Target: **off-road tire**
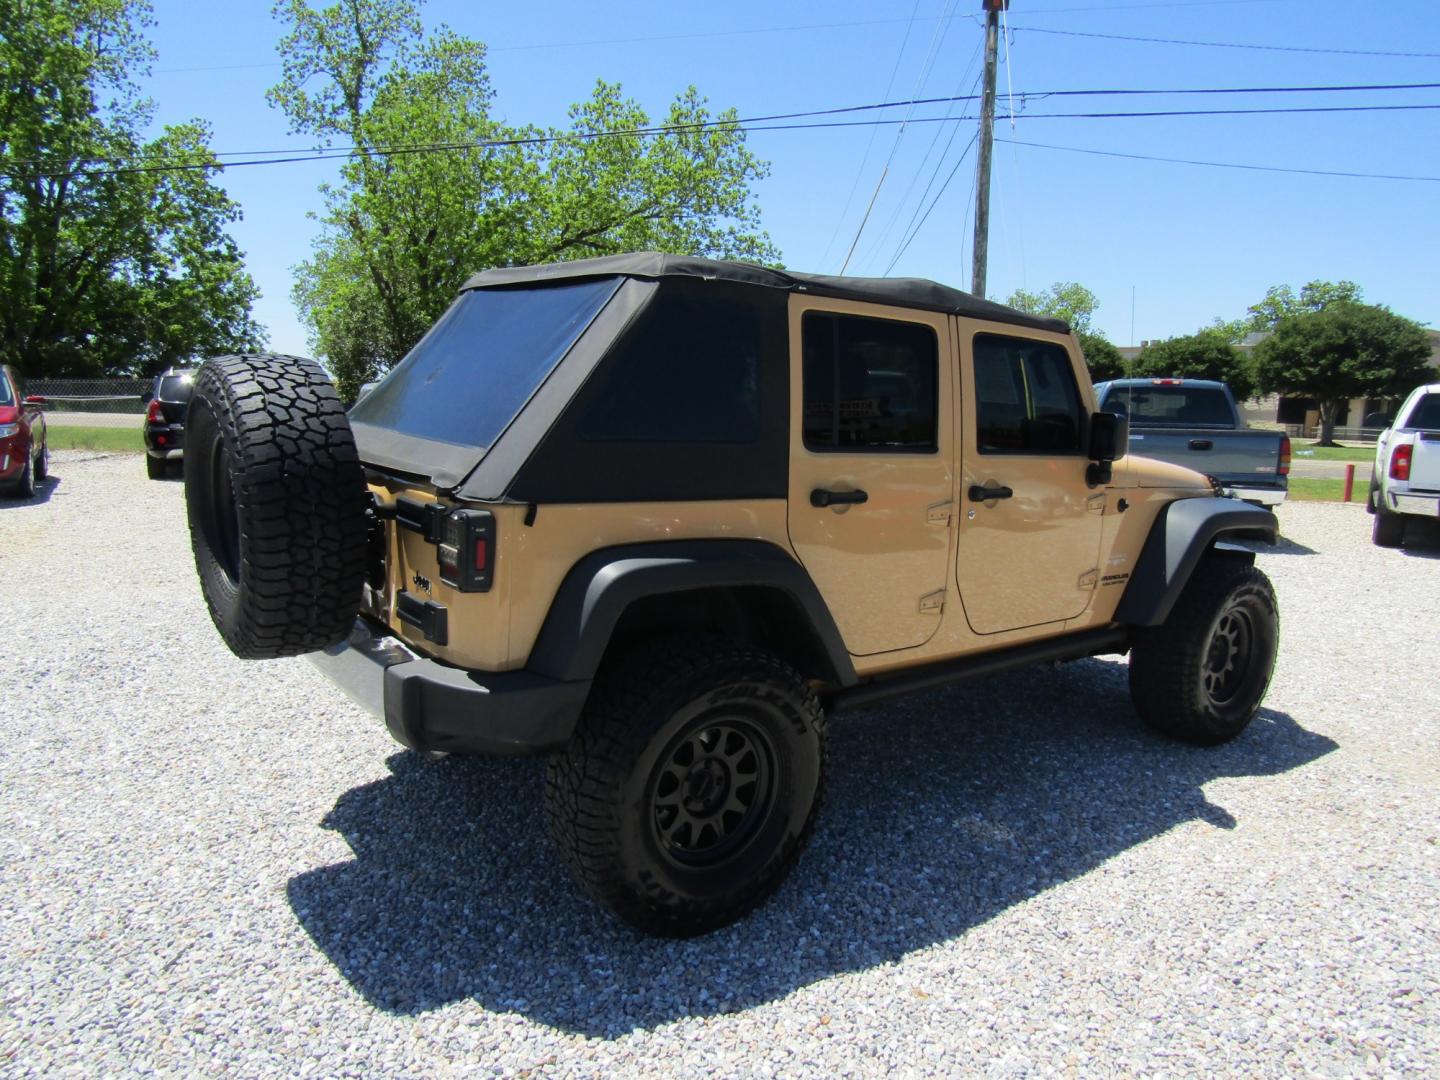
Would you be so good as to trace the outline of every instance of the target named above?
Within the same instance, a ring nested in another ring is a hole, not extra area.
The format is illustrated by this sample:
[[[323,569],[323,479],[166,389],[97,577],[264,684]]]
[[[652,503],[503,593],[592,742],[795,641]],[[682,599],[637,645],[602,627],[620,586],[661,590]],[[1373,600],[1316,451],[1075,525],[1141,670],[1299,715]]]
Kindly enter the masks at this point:
[[[151,480],[164,480],[167,474],[167,463],[164,459],[158,458],[147,453],[145,456],[147,477]]]
[[[647,932],[676,937],[699,935],[731,923],[759,905],[784,879],[807,842],[820,807],[829,768],[825,718],[813,691],[787,663],[746,644],[720,638],[688,638],[647,646],[603,670],[567,749],[552,756],[547,770],[545,807],[548,832],[574,878],[591,897],[631,924]]]
[[[1393,513],[1385,508],[1381,499],[1377,498],[1377,508],[1372,521],[1372,541],[1375,546],[1390,548],[1400,547],[1403,543],[1406,530],[1406,523],[1403,515]]]
[[[282,657],[313,651],[345,639],[360,606],[368,534],[363,473],[342,404],[324,371],[313,360],[285,355],[237,355],[210,359],[197,372],[187,416],[187,446],[183,460],[188,520],[200,584],[215,625],[234,654],[247,659]]]
[[[1141,717],[1151,728],[1177,739],[1205,746],[1219,745],[1239,735],[1254,716],[1268,687],[1278,647],[1279,621],[1273,586],[1260,570],[1238,559],[1212,555],[1200,561],[1163,626],[1138,630],[1130,654],[1129,680],[1133,702]]]

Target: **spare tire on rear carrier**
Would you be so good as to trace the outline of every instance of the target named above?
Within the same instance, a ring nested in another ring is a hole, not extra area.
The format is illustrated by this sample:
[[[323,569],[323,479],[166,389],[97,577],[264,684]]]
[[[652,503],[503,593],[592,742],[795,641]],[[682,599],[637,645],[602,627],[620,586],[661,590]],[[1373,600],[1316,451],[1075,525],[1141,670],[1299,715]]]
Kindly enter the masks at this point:
[[[315,361],[291,355],[228,355],[207,360],[195,376],[188,414],[184,471],[189,528],[202,591],[217,629],[237,657],[259,659],[299,655],[345,639],[360,608],[367,548],[367,499],[363,473],[344,408],[326,373]]]

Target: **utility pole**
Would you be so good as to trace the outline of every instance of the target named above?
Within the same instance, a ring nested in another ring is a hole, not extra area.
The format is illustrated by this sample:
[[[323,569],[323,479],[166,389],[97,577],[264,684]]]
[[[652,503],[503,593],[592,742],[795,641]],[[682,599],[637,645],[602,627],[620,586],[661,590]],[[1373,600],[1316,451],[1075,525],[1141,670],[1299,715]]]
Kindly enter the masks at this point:
[[[1009,0],[981,0],[986,16],[985,62],[977,159],[976,207],[973,244],[972,293],[979,298],[985,299],[988,249],[990,182],[996,90],[999,17],[1002,9],[1008,11]]]

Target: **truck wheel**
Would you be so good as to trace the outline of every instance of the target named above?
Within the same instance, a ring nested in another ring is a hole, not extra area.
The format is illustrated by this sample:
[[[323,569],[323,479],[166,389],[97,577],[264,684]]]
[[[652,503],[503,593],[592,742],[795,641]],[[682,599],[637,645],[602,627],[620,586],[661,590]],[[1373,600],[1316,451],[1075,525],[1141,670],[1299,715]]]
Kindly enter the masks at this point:
[[[1406,529],[1406,523],[1402,515],[1388,511],[1377,495],[1377,507],[1372,523],[1372,541],[1374,545],[1393,549],[1402,545]]]
[[[1136,709],[1151,728],[1176,738],[1201,745],[1219,745],[1237,736],[1253,718],[1269,685],[1278,646],[1279,622],[1273,587],[1263,572],[1236,559],[1213,557],[1201,560],[1163,626],[1138,631],[1130,656],[1130,688]]]
[[[217,629],[236,656],[251,659],[291,656],[323,648],[346,637],[360,606],[367,542],[364,477],[343,407],[324,371],[313,360],[281,355],[236,355],[207,360],[195,377],[188,414],[184,477],[190,534],[202,591]]]
[[[147,453],[145,456],[147,477],[151,480],[161,480],[165,478],[167,470],[166,468],[167,464],[164,459],[157,458]]]
[[[829,764],[824,715],[813,691],[791,667],[771,655],[734,641],[701,638],[669,643],[638,652],[600,678],[567,750],[552,756],[546,777],[547,828],[575,880],[595,899],[641,930],[674,937],[692,936],[724,926],[755,908],[781,883],[809,838],[821,800]]]

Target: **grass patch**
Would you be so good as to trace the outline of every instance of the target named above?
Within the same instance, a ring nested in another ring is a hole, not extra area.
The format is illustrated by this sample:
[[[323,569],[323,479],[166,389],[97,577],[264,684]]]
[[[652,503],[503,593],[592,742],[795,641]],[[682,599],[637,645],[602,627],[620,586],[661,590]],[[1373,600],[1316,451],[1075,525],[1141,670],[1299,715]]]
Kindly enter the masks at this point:
[[[137,428],[57,425],[50,421],[47,426],[47,442],[50,450],[72,450],[113,451],[141,453],[144,449],[141,431]]]
[[[1340,478],[1308,478],[1291,476],[1288,485],[1288,498],[1292,500],[1307,501],[1341,501],[1344,489],[1344,480]],[[1358,504],[1365,504],[1368,490],[1368,477],[1357,477],[1354,484],[1350,502]]]
[[[1377,453],[1374,445],[1341,445],[1334,447],[1318,447],[1312,442],[1295,441],[1292,446],[1292,452],[1298,461],[1340,461],[1373,462]]]

